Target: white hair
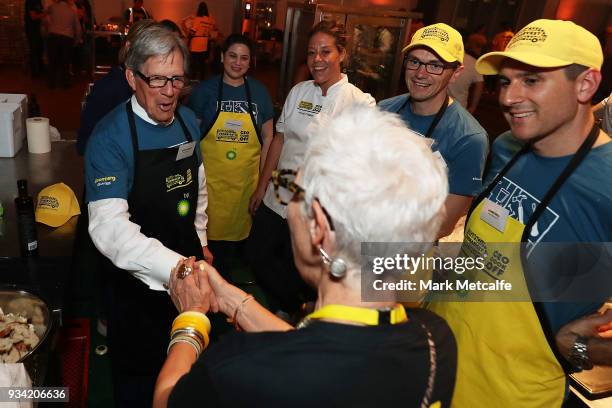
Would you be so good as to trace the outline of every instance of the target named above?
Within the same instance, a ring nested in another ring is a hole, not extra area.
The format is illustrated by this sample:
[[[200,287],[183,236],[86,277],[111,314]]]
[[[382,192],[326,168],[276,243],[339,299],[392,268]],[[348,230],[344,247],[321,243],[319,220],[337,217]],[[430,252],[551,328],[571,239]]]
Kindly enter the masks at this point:
[[[363,105],[354,105],[346,108],[337,116],[332,119],[319,123],[305,155],[301,183],[306,192],[305,207],[316,197],[328,213],[334,225],[336,236],[336,257],[341,257],[355,268],[360,264],[361,242],[432,243],[436,238],[444,213],[444,202],[448,193],[446,168],[433,154],[423,137],[408,129],[398,115]]]

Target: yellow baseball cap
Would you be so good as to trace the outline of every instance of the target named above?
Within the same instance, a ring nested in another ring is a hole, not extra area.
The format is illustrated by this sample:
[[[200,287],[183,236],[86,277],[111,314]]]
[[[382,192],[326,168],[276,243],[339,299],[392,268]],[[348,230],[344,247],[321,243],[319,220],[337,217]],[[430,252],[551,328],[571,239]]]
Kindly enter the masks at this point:
[[[38,193],[35,215],[36,221],[53,227],[58,227],[66,223],[72,217],[81,213],[78,201],[72,189],[63,183],[57,183],[44,188]]]
[[[476,61],[476,70],[483,75],[493,75],[498,74],[503,60],[507,58],[513,59],[528,65],[541,68],[554,68],[568,66],[572,64],[577,64],[592,68],[600,69],[603,62],[603,54],[601,46],[597,37],[584,28],[570,21],[558,20],[539,19],[527,25],[516,34],[508,44],[505,50],[500,52],[491,52],[483,55]]]
[[[426,26],[416,31],[408,45],[403,48],[403,53],[417,47],[426,47],[432,50],[446,62],[458,62],[463,63],[464,55],[464,48],[461,34],[456,30],[444,23],[438,23],[432,25]]]

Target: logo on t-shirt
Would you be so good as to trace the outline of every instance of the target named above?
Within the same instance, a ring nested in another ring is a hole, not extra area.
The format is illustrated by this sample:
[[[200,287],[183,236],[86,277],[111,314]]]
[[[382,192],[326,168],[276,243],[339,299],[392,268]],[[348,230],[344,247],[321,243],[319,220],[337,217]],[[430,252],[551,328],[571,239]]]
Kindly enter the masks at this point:
[[[240,113],[249,114],[249,103],[246,101],[239,101],[225,100],[221,102],[221,112]],[[253,117],[257,123],[258,108],[257,104],[252,102],[251,105]]]
[[[297,110],[298,112],[309,116],[313,116],[319,114],[321,111],[322,107],[323,106],[318,104],[316,105],[310,102],[306,101],[300,101],[298,105]]]
[[[104,186],[108,186],[115,182],[118,178],[115,176],[108,176],[104,177],[101,177],[94,180],[95,185],[98,187]]]

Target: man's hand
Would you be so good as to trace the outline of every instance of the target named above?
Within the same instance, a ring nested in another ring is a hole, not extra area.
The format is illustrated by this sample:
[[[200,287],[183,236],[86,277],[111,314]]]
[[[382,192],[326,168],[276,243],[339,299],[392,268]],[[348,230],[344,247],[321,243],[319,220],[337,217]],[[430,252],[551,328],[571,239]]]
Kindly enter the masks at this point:
[[[571,349],[577,336],[581,336],[592,340],[589,343],[589,356],[594,364],[609,364],[612,359],[608,354],[606,358],[603,354],[607,354],[607,350],[612,350],[612,309],[608,309],[605,313],[598,313],[586,316],[568,323],[560,329],[556,336],[556,341],[558,349],[565,358],[569,360]]]
[[[210,251],[207,246],[203,246],[205,247],[202,247],[203,253],[203,260],[207,262],[208,264],[212,265],[213,263],[213,255]]]
[[[208,312],[209,309],[218,310],[217,300],[214,293],[211,289],[205,269],[201,264],[195,264],[195,258],[191,257],[187,259],[179,261],[171,273],[169,284],[170,295],[179,313],[186,311],[198,311],[204,313]]]

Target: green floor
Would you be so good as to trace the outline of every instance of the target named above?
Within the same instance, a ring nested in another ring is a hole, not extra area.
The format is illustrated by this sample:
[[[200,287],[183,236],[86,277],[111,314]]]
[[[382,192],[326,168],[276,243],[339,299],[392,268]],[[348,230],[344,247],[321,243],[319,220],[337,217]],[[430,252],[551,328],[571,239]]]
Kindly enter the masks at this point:
[[[88,388],[88,408],[109,408],[113,406],[112,389],[109,354],[111,350],[102,356],[96,353],[97,346],[106,346],[106,338],[98,333],[97,328],[98,316],[95,298],[95,285],[92,277],[85,273],[74,275],[79,277],[75,278],[71,285],[69,307],[65,315],[65,319],[76,318],[87,318],[90,323],[90,342]],[[267,305],[265,297],[259,286],[251,283],[255,280],[248,268],[240,261],[232,268],[231,277],[244,290],[254,295],[260,303]],[[211,339],[213,341],[224,333],[233,329],[226,321],[225,316],[219,315],[211,315],[212,326]]]

